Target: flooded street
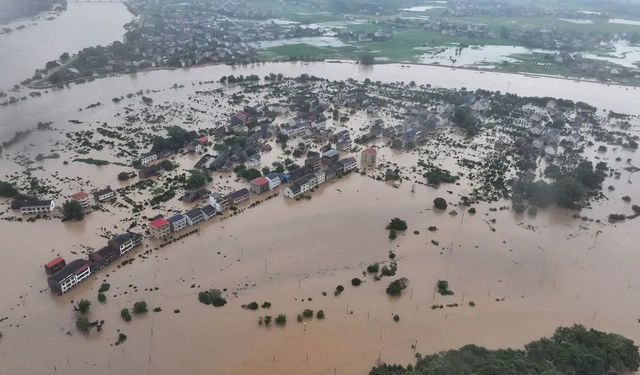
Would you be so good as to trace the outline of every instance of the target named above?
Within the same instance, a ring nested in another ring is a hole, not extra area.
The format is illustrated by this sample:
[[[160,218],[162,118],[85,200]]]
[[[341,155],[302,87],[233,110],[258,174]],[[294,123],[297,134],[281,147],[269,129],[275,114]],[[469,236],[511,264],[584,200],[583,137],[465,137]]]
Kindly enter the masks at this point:
[[[123,210],[93,211],[81,223],[39,220],[34,223],[0,220],[4,243],[0,255],[0,283],[3,297],[0,312],[0,374],[108,375],[141,373],[174,375],[229,374],[239,375],[366,374],[377,362],[413,364],[416,351],[427,354],[472,343],[490,348],[519,347],[534,339],[551,334],[557,326],[579,323],[589,328],[619,333],[639,343],[640,276],[638,272],[637,219],[610,225],[605,216],[629,208],[620,198],[628,194],[637,205],[639,176],[623,170],[621,178],[608,177],[602,186],[615,185],[616,191],[603,191],[607,198],[580,213],[601,222],[573,219],[573,211],[547,207],[536,216],[514,214],[508,201],[476,204],[476,215],[457,205],[458,196],[473,188],[467,182],[444,184],[438,189],[403,181],[398,187],[355,173],[322,185],[309,200],[296,201],[279,196],[269,200],[255,194],[251,200],[261,204],[199,225],[200,232],[159,249],[159,242],[145,239],[143,247],[126,254],[132,264],[113,263],[61,296],[49,294],[43,264],[59,255],[70,261],[88,250],[106,245],[106,232],[124,232]],[[189,102],[197,90],[220,88],[220,84],[199,85],[199,81],[218,81],[221,76],[280,73],[290,78],[304,73],[333,80],[411,81],[440,87],[495,90],[526,96],[549,96],[585,102],[604,110],[640,115],[637,88],[542,77],[401,64],[362,66],[347,62],[298,63],[258,64],[240,67],[222,65],[188,69],[153,71],[107,78],[42,93],[42,97],[0,108],[0,139],[9,139],[15,132],[34,128],[37,122],[53,121],[52,131],[35,132],[11,149],[11,154],[49,152],[72,131],[95,129],[104,122],[122,126],[125,103],[116,104],[110,99],[143,90],[161,90],[150,95],[156,103]],[[53,180],[64,195],[86,188],[73,178],[80,175],[96,186],[127,186],[115,178],[122,169],[113,164],[99,167],[81,163],[63,164],[65,157],[42,162],[34,177]],[[63,52],[110,40],[69,38],[79,45],[57,43],[44,51],[31,45],[20,60],[0,56],[0,66],[13,66],[13,77],[21,77]],[[114,7],[114,16],[103,22],[119,26],[132,18],[121,4],[69,4],[69,11],[57,19],[0,38],[0,50],[7,50],[9,40],[58,22],[82,7]],[[73,303],[83,298],[93,301],[88,319],[105,321],[102,333],[81,334],[75,329]],[[600,157],[615,168],[640,164],[637,152],[614,147]],[[380,148],[379,161],[410,169],[422,155]],[[369,264],[390,262],[389,251],[394,251],[399,265],[396,276],[375,281],[372,274],[362,275]],[[223,308],[198,303],[198,292],[214,288],[223,290],[228,302]],[[151,311],[126,323],[120,317],[120,310],[145,299]],[[393,216],[406,220],[409,229],[391,242],[385,227]],[[390,281],[405,276],[411,283],[399,298],[384,293]],[[287,314],[286,327],[258,325],[258,316]],[[325,312],[326,319],[296,323],[296,315],[308,308]],[[24,168],[3,155],[0,165],[2,175],[22,173]],[[450,154],[430,155],[431,162],[452,169],[456,166]],[[434,292],[437,280],[447,280],[455,295],[444,297]],[[111,284],[106,303],[96,301],[97,290],[104,281]],[[202,115],[193,120],[196,128],[213,127],[216,119]],[[233,185],[231,174],[214,174],[215,187]],[[446,211],[433,210],[433,199],[442,196],[451,204]],[[176,157],[183,169],[190,169],[197,159],[194,155]],[[270,309],[244,310],[242,304],[272,302]],[[368,119],[355,115],[346,126],[360,129]],[[277,145],[271,140],[274,150],[264,156],[263,166],[277,160]],[[231,108],[202,104],[226,117]],[[3,217],[16,215],[2,198]],[[128,335],[125,343],[115,346],[119,331]],[[95,13],[96,20],[82,16],[82,22],[93,23],[106,17]],[[350,282],[358,276],[366,282],[356,288]],[[173,208],[184,210],[187,205],[173,199]],[[346,289],[338,296],[332,295],[338,284]],[[77,111],[99,101],[103,105]],[[456,303],[458,307],[431,308]]]

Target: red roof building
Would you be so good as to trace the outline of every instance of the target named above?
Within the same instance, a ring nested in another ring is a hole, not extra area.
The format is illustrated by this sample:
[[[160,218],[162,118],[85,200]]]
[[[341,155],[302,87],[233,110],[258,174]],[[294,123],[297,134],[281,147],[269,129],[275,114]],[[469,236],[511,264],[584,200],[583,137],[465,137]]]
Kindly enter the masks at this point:
[[[91,205],[91,196],[87,193],[83,191],[81,191],[70,196],[71,199],[74,200],[78,201],[83,207],[87,207]]]
[[[256,194],[260,194],[269,190],[269,180],[265,177],[259,177],[257,178],[256,178],[250,182],[250,190]]]
[[[170,235],[171,231],[171,226],[168,220],[162,218],[158,218],[158,219],[151,221],[149,224],[151,236],[158,239],[165,238]]]
[[[44,265],[45,269],[45,270],[48,274],[52,274],[64,267],[66,264],[65,260],[63,258],[58,256],[53,260]]]
[[[198,138],[198,142],[199,141],[203,144],[207,144],[208,142],[209,141],[207,136],[203,136],[203,137]]]

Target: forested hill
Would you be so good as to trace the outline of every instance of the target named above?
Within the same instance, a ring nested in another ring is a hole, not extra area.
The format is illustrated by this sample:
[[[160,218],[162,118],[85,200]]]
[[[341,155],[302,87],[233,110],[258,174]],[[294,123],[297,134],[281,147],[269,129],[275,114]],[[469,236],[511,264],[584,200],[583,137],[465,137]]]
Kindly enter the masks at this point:
[[[423,357],[419,356],[415,366],[409,365],[407,369],[399,365],[386,365],[374,367],[368,375],[602,375],[637,371],[640,366],[640,355],[633,341],[620,335],[590,330],[581,325],[571,327],[558,327],[551,338],[543,338],[525,345],[524,350],[505,349],[491,350],[473,345],[467,345],[459,349],[446,351]]]

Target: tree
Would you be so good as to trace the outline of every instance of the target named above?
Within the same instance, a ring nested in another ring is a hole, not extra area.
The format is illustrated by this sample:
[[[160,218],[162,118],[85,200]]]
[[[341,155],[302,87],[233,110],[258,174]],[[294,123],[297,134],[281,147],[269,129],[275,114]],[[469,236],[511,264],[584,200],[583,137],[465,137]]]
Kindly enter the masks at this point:
[[[121,311],[121,316],[124,321],[127,322],[131,321],[132,318],[128,308],[123,308]]]
[[[80,203],[76,200],[72,200],[64,202],[62,207],[63,211],[63,220],[73,220],[82,221],[84,217],[84,209]]]
[[[241,170],[240,176],[246,179],[247,180],[252,180],[261,176],[261,172],[254,168],[250,168],[242,171]]]
[[[375,58],[372,54],[368,53],[367,53],[360,55],[360,60],[361,64],[366,65],[373,65],[375,62]]]
[[[204,171],[197,169],[193,169],[189,171],[190,174],[186,182],[186,187],[189,189],[193,189],[205,186],[208,181],[208,175]]]
[[[387,226],[386,228],[387,230],[406,231],[408,228],[406,221],[403,220],[397,217],[394,217]]]
[[[586,195],[586,188],[576,180],[570,177],[564,177],[551,185],[553,191],[556,204],[559,206],[567,208],[577,208],[581,207]]]
[[[45,64],[45,68],[48,70],[52,69],[59,66],[59,65],[60,64],[55,61],[49,61]]]
[[[133,312],[136,314],[141,314],[146,313],[148,312],[147,303],[144,301],[137,301],[139,302],[135,302],[133,306]]]
[[[271,173],[270,167],[266,166],[262,168],[262,175],[265,176]]]
[[[393,296],[397,296],[401,295],[402,291],[403,290],[408,286],[409,282],[409,280],[405,278],[401,278],[394,281],[390,283],[386,290],[386,293]]]
[[[358,286],[361,285],[362,281],[360,278],[354,278],[351,280],[351,284],[354,286]]]
[[[368,266],[367,268],[367,272],[372,273],[377,273],[379,269],[379,265],[378,263],[374,263],[374,264]]]
[[[127,172],[120,172],[117,177],[119,181],[126,181],[130,179],[130,174]]]
[[[253,301],[254,302],[249,303],[246,308],[250,310],[257,310],[259,308],[259,304],[257,302]]]
[[[75,310],[83,314],[86,314],[89,310],[91,305],[91,301],[85,299],[81,299],[77,304],[75,308]]]
[[[12,198],[19,194],[18,190],[10,183],[4,181],[0,181],[0,196],[3,197],[8,198]]]
[[[515,203],[513,207],[515,211],[519,214],[521,214],[525,212],[526,208],[526,206],[522,203]]]
[[[447,203],[445,199],[440,197],[436,198],[433,202],[434,203],[434,207],[438,209],[443,210],[447,208]]]
[[[275,323],[281,325],[287,324],[286,323],[286,315],[284,314],[279,314],[275,319]]]
[[[334,109],[332,113],[332,116],[334,120],[337,120],[338,118],[340,113],[338,109]]]
[[[70,56],[68,52],[64,52],[60,57],[60,61],[64,63],[65,62],[70,58]]]
[[[107,299],[105,294],[103,293],[98,293],[98,301],[102,303],[106,302],[106,298]]]
[[[316,315],[316,318],[320,320],[321,320],[325,318],[325,314],[324,314],[323,310],[319,310]]]
[[[169,160],[164,159],[160,164],[165,171],[171,171],[177,168],[178,166],[178,165]]]
[[[305,309],[302,314],[304,318],[309,318],[313,317],[313,310],[307,309]]]
[[[87,317],[83,316],[78,316],[75,322],[77,329],[84,332],[88,330],[90,326],[90,323]]]
[[[448,281],[444,280],[438,280],[437,285],[437,289],[438,293],[444,296],[447,296],[454,295],[454,291],[449,290],[449,286]]]

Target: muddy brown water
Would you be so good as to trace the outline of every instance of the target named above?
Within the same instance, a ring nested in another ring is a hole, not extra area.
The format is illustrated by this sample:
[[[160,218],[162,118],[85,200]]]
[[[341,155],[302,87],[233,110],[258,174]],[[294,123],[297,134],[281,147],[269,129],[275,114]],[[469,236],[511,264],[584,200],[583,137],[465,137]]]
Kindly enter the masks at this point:
[[[418,352],[429,353],[473,343],[489,347],[520,347],[527,342],[552,333],[556,326],[577,323],[640,340],[638,317],[640,283],[635,220],[615,225],[572,219],[572,211],[544,209],[535,217],[488,209],[509,203],[476,205],[478,213],[470,215],[460,206],[457,216],[431,210],[434,197],[442,196],[454,202],[469,186],[443,185],[438,191],[419,184],[412,194],[410,181],[397,188],[354,173],[315,190],[310,201],[295,202],[279,196],[230,218],[200,225],[200,233],[141,257],[136,256],[157,243],[148,242],[128,258],[136,258],[132,264],[119,268],[114,263],[59,298],[48,293],[43,264],[59,254],[68,260],[82,256],[83,246],[103,247],[105,230],[123,230],[122,211],[93,212],[81,224],[38,219],[35,223],[0,221],[3,241],[0,253],[0,283],[2,290],[0,321],[0,369],[3,374],[108,374],[117,373],[196,374],[366,374],[380,356],[383,362],[413,363],[415,351],[410,347],[418,339]],[[111,78],[58,90],[0,110],[1,137],[10,137],[15,131],[32,128],[38,121],[53,121],[59,132],[35,133],[13,149],[35,154],[34,148],[50,149],[53,139],[64,139],[64,131],[89,128],[66,122],[70,119],[114,123],[113,115],[123,106],[111,102],[111,98],[144,89],[166,89],[175,83],[187,85],[184,89],[151,94],[156,102],[184,100],[200,87],[197,81],[216,80],[223,75],[282,73],[291,76],[307,73],[336,80],[349,78],[427,83],[438,86],[478,88],[566,98],[625,113],[638,114],[636,89],[565,80],[425,67],[393,65],[370,67],[325,62],[314,64],[291,63],[240,67],[217,66],[175,71],[158,71]],[[629,194],[637,204],[637,176],[623,171],[620,179],[608,178],[604,186],[615,185],[616,191],[606,191],[607,200],[582,213],[594,219],[604,219],[610,213],[630,210],[620,198]],[[117,184],[117,166],[62,165],[62,160],[45,160],[45,170],[33,174],[81,175],[96,185]],[[82,297],[93,301],[89,319],[105,320],[104,332],[82,335],[75,330],[72,303]],[[387,261],[390,249],[396,252],[399,267],[397,276],[376,281],[361,273],[370,263]],[[227,305],[219,309],[197,302],[197,292],[210,288],[227,289]],[[145,299],[151,309],[161,306],[162,312],[137,316],[129,323],[122,322],[119,311]],[[390,243],[384,227],[395,215],[408,221],[409,230]],[[403,166],[414,166],[417,155],[382,149],[379,157]],[[386,296],[385,287],[396,277],[407,277],[411,283],[399,299]],[[619,149],[606,152],[607,161],[621,169],[628,157],[638,164],[636,153]],[[307,308],[325,311],[326,320],[308,319],[306,332],[295,316]],[[258,316],[287,314],[286,327],[257,325]],[[445,297],[432,293],[438,279],[448,280],[455,296]],[[269,310],[247,311],[239,307],[252,301],[273,303]],[[97,290],[103,281],[111,284],[106,305],[97,301]],[[23,169],[5,157],[0,162],[3,176]],[[72,182],[59,187],[66,195],[83,187]],[[98,101],[105,105],[78,113],[77,109]],[[128,337],[124,345],[114,346],[119,330]],[[331,295],[337,284],[346,288],[338,298]],[[434,310],[430,306],[456,303],[461,306]],[[357,288],[349,283],[356,276],[366,281]],[[437,157],[438,164],[453,165],[446,157]],[[265,164],[277,159],[276,152],[266,157]],[[440,229],[435,233],[426,229],[433,225]]]

